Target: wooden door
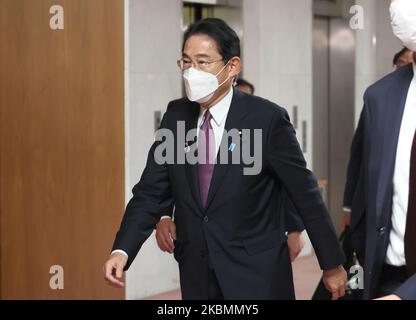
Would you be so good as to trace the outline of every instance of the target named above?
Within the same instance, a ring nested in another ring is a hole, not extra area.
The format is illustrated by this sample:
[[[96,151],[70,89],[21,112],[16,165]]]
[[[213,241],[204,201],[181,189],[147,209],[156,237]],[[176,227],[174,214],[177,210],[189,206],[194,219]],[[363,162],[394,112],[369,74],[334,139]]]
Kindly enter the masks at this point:
[[[124,0],[0,0],[0,179],[1,299],[117,299],[125,297],[123,291],[108,288],[103,278],[102,266],[109,253],[124,206]],[[50,7],[58,4],[63,8],[64,30],[50,28]],[[64,289],[51,289],[50,280],[52,276],[50,268],[55,265],[63,267]]]

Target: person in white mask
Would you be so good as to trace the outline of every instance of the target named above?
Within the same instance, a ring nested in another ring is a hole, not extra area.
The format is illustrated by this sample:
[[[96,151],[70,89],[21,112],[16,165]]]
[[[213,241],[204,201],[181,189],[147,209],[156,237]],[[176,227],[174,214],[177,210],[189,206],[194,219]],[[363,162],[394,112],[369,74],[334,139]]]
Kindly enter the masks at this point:
[[[218,77],[222,78],[221,74],[228,66],[228,62],[215,74],[209,72],[210,68],[210,64],[214,64],[218,62],[224,62],[223,60],[215,61],[210,63],[202,59],[196,62],[197,67],[194,67],[190,58],[185,57],[178,61],[178,63],[183,72],[183,78],[187,96],[190,101],[199,103],[204,108],[210,108],[210,101],[213,99],[217,91],[230,79],[230,75],[220,83],[219,82]],[[224,86],[229,89],[229,85]]]
[[[416,63],[409,63],[381,79],[367,89],[364,95],[364,104],[352,145],[344,196],[344,209],[350,212],[350,224],[351,243],[363,267],[363,299],[398,300],[416,300],[416,87]],[[393,31],[409,49],[416,50],[416,0],[397,0],[391,3],[391,15]]]
[[[391,22],[394,34],[400,39],[405,47],[412,51],[416,51],[416,0],[392,0],[390,8]]]
[[[201,34],[190,38],[185,44],[183,52],[183,56],[177,63],[183,74],[183,79],[187,98],[191,101],[200,104],[201,108],[199,122],[201,122],[205,110],[212,108],[213,115],[217,117],[217,121],[213,122],[213,128],[217,142],[221,139],[225,121],[218,121],[221,114],[226,112],[226,103],[229,103],[233,90],[231,86],[234,82],[240,71],[240,59],[235,52],[218,52],[218,48],[209,36]],[[304,227],[298,214],[291,201],[287,198],[285,202],[286,209],[285,214],[288,237],[288,243],[291,260],[294,261],[299,255],[304,245],[304,240],[302,234]],[[175,225],[170,216],[163,216],[157,227],[156,237],[160,249],[165,252],[173,253],[174,247],[172,240],[171,234],[175,232]],[[234,53],[232,58],[230,53]]]
[[[104,267],[105,277],[112,286],[123,287],[122,275],[129,267],[143,244],[158,225],[168,224],[167,236],[157,238],[159,244],[170,246],[179,265],[182,299],[235,300],[290,300],[295,298],[290,254],[287,244],[284,189],[292,201],[312,242],[322,270],[325,286],[336,300],[345,294],[347,275],[342,265],[345,259],[315,178],[308,168],[286,110],[267,100],[235,90],[232,85],[241,68],[240,53],[240,41],[236,33],[223,20],[210,18],[199,21],[189,26],[184,36],[182,56],[178,63],[182,73],[187,96],[170,102],[161,123],[161,128],[171,132],[178,146],[176,153],[189,153],[191,149],[198,151],[198,163],[160,163],[155,157],[162,143],[158,139],[151,147],[145,169],[140,180],[133,189],[133,196],[128,204],[113,246],[113,251]],[[230,157],[243,152],[248,147],[259,147],[261,167],[257,174],[244,175],[246,163],[223,162],[215,156],[224,152]],[[229,132],[253,132],[260,131],[261,141],[250,141],[243,136],[231,137],[232,143],[227,138]],[[185,140],[188,132],[198,132],[193,141]],[[184,123],[185,132],[179,132],[179,122]],[[233,142],[241,143],[241,149]]]

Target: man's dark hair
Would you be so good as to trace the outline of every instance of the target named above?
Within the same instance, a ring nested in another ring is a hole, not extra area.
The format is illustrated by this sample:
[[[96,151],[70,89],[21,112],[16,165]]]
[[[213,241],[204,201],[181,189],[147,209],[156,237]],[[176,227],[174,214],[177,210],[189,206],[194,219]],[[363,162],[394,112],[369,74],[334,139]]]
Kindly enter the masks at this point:
[[[411,51],[407,48],[405,46],[402,50],[395,54],[393,61],[393,65],[396,66],[398,62],[402,55],[404,55],[406,52]]]
[[[228,26],[226,22],[220,19],[214,18],[207,18],[194,23],[189,26],[184,35],[182,50],[183,52],[185,45],[186,41],[192,36],[197,35],[205,35],[210,37],[216,42],[219,52],[223,58],[224,62],[228,62],[232,58],[236,56],[240,58],[240,40],[238,36],[234,30]]]
[[[238,78],[236,82],[236,86],[238,87],[239,86],[248,86],[251,90],[254,95],[255,89],[254,85],[249,82],[248,81],[241,78]]]

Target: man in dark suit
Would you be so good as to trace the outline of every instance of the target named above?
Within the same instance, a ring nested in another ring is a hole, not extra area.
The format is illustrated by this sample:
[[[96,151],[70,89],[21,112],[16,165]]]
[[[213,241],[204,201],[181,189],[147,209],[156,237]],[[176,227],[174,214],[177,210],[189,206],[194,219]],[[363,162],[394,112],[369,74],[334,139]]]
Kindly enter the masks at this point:
[[[350,224],[351,240],[361,262],[364,266],[364,299],[383,297],[387,299],[416,299],[416,180],[416,91],[415,64],[409,64],[379,81],[367,90],[364,97],[364,106],[356,133],[353,141],[344,198],[345,210],[351,211]]]
[[[308,169],[286,110],[268,101],[233,90],[232,83],[240,71],[240,44],[237,34],[221,19],[205,19],[190,26],[185,34],[182,57],[178,62],[183,74],[187,97],[169,103],[160,127],[171,133],[175,140],[175,159],[197,152],[198,162],[172,163],[160,163],[160,149],[168,140],[156,141],[150,150],[146,167],[139,182],[133,189],[133,197],[128,204],[109,259],[105,265],[105,277],[110,284],[121,287],[122,271],[128,269],[143,243],[149,237],[162,216],[171,215],[174,207],[176,234],[174,254],[179,264],[182,298],[187,299],[294,299],[292,273],[283,221],[281,192],[284,187],[302,219],[317,254],[326,286],[335,299],[345,294],[346,273],[342,266],[344,257],[314,176]],[[244,156],[246,147],[254,157],[254,163],[247,165],[245,161],[234,163],[234,156]],[[178,122],[184,123],[185,132],[196,131],[198,139],[185,139]],[[234,130],[240,134],[230,140],[227,133]],[[163,154],[170,156],[168,148]],[[248,169],[256,169],[255,175]]]
[[[292,202],[286,191],[283,188],[282,193],[282,199],[284,211],[284,219],[285,229],[287,233],[287,241],[291,262],[293,262],[299,255],[304,247],[305,243],[302,232],[305,230],[303,223]],[[157,225],[156,234],[157,243],[159,247],[163,252],[167,252],[171,254],[174,252],[174,243],[173,241],[176,237],[176,227],[171,216],[164,216]],[[254,85],[241,78],[238,78],[235,84],[235,88],[244,93],[251,95],[253,95],[255,91]]]

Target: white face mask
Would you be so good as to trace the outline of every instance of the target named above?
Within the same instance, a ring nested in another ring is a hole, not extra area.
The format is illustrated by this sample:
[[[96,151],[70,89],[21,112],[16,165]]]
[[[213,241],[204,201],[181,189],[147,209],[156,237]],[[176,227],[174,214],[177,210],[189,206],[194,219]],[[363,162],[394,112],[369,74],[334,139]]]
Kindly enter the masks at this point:
[[[206,72],[198,70],[192,67],[187,69],[183,72],[183,77],[185,86],[186,94],[189,100],[195,102],[201,103],[205,103],[211,99],[214,95],[217,89],[221,86],[227,81],[228,81],[229,77],[223,82],[219,84],[217,77],[225,68],[229,64],[227,63],[216,75]]]
[[[390,7],[391,22],[394,34],[401,40],[405,47],[412,51],[416,51],[416,0],[395,0]]]

